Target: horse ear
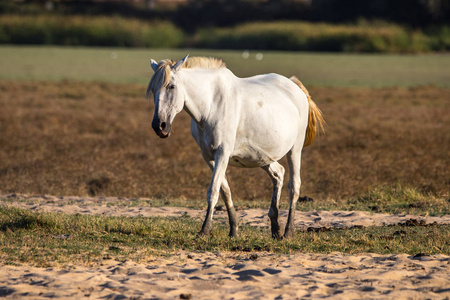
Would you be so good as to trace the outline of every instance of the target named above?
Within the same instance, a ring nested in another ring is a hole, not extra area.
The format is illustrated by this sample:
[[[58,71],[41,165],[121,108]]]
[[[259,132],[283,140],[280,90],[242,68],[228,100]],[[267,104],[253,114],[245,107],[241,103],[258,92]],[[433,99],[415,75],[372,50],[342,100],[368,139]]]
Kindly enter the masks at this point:
[[[155,60],[151,59],[151,65],[152,69],[156,72],[158,67],[158,64]]]
[[[174,72],[176,72],[180,70],[187,60],[187,59],[189,55],[189,54],[187,55],[182,59],[177,62],[173,67]]]

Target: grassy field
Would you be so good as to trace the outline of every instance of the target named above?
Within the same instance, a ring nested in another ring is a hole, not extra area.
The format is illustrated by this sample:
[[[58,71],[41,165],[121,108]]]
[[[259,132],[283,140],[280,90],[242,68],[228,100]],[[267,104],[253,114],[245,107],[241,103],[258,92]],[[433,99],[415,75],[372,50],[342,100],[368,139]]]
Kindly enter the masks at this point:
[[[0,175],[5,183],[0,189],[7,191],[67,194],[86,194],[86,185],[100,185],[98,192],[124,196],[137,196],[202,198],[209,179],[209,172],[204,166],[196,146],[189,134],[188,117],[182,113],[177,119],[174,137],[166,141],[159,141],[149,127],[153,107],[144,100],[145,84],[151,75],[148,58],[180,57],[189,50],[142,50],[32,47],[0,47],[0,60],[3,67],[0,71],[2,111],[1,116],[2,162]],[[223,57],[239,77],[271,71],[288,75],[297,74],[308,86],[312,85],[311,94],[324,112],[328,123],[327,134],[319,139],[316,145],[306,151],[304,166],[304,192],[317,197],[337,199],[364,196],[372,189],[390,190],[398,186],[412,187],[420,195],[448,196],[448,177],[449,113],[448,108],[449,90],[435,87],[417,87],[403,88],[390,86],[415,86],[418,75],[436,86],[448,86],[450,55],[402,56],[366,55],[339,55],[303,53],[264,53],[263,61],[257,61],[252,55],[244,60],[239,52],[213,51],[194,51],[191,55],[210,55]],[[261,199],[269,193],[270,185],[253,171],[236,171],[230,176],[238,182],[235,194],[238,199]],[[160,172],[160,178],[179,178],[167,188],[166,180],[153,177]],[[375,87],[380,85],[386,88],[346,88],[353,85]],[[250,179],[246,178],[245,172],[250,172]],[[346,86],[332,88],[327,85]]]
[[[262,61],[256,60],[254,51],[245,60],[239,51],[141,50],[3,46],[0,52],[0,193],[19,193],[63,195],[132,197],[136,199],[125,205],[152,206],[173,205],[206,208],[205,197],[211,174],[189,132],[189,117],[182,112],[174,122],[174,134],[167,140],[159,140],[150,127],[154,104],[145,100],[145,89],[151,74],[148,59],[179,58],[188,52],[192,55],[222,56],[239,77],[268,72],[296,75],[305,82],[314,100],[323,111],[327,122],[326,134],[304,151],[302,166],[302,195],[312,197],[315,202],[299,203],[298,210],[364,210],[373,212],[436,215],[450,214],[449,190],[450,182],[450,112],[449,55],[401,56],[264,52]],[[0,259],[9,264],[31,263],[42,266],[72,262],[88,264],[111,258],[142,261],[155,253],[169,253],[174,249],[221,251],[325,252],[329,251],[426,254],[440,253],[449,254],[449,225],[440,225],[407,227],[399,225],[375,228],[358,228],[320,232],[299,232],[290,240],[273,241],[265,229],[242,226],[240,239],[228,239],[226,227],[219,224],[211,238],[195,238],[202,222],[191,218],[125,218],[34,213],[4,206],[0,208]],[[272,187],[270,180],[263,170],[230,168],[227,174],[236,204],[242,208],[268,208]],[[286,186],[282,195],[282,208],[288,207]]]
[[[149,127],[154,104],[144,101],[145,85],[150,75],[149,58],[180,57],[189,50],[143,50],[31,47],[0,47],[0,99],[2,107],[0,114],[0,192],[50,193],[60,195],[109,195],[166,199],[203,199],[210,175],[189,132],[189,117],[182,112],[175,122],[175,134],[168,140],[159,140]],[[243,59],[240,52],[214,51],[194,51],[192,55],[210,55],[223,57],[231,69],[241,76],[270,71],[299,76],[309,88],[313,98],[324,112],[328,124],[326,135],[319,137],[315,145],[306,149],[303,158],[303,194],[328,202],[346,200],[345,208],[358,207],[359,203],[395,198],[405,206],[408,199],[425,203],[432,197],[441,201],[449,196],[449,167],[450,123],[448,101],[450,94],[448,87],[450,55],[402,56],[362,55],[338,55],[303,53],[266,53],[260,62],[251,54],[248,59]],[[235,199],[252,201],[266,199],[270,195],[271,183],[261,170],[243,170],[232,168],[229,172]],[[435,86],[416,86],[418,74]],[[437,205],[434,213],[439,214],[446,205]]]
[[[450,254],[450,225],[408,226],[400,225],[366,228],[355,228],[343,230],[299,231],[291,238],[279,241],[271,239],[266,230],[249,226],[241,226],[239,238],[231,239],[227,236],[227,230],[224,225],[217,224],[212,236],[208,238],[198,238],[196,234],[201,226],[201,221],[188,217],[182,218],[138,218],[70,215],[50,213],[35,213],[16,208],[0,207],[0,258],[7,264],[19,264],[26,263],[44,267],[71,264],[96,265],[107,259],[128,260],[144,263],[155,255],[163,255],[177,249],[192,251],[242,251],[246,252],[267,251],[278,253],[292,253],[297,251],[323,253],[338,251],[348,253],[405,253],[413,255]]]
[[[0,79],[37,80],[64,80],[93,81],[147,84],[152,73],[149,64],[150,59],[160,60],[166,58],[179,59],[187,54],[196,55],[222,57],[233,72],[237,75],[243,77],[264,73],[274,72],[289,76],[296,75],[308,86],[377,87],[431,85],[442,87],[450,87],[450,54],[410,55],[338,54],[294,52],[262,52],[262,60],[256,60],[256,51],[250,51],[248,59],[243,59],[241,51],[196,50],[190,49],[171,50],[165,49],[161,50],[145,49],[138,50],[114,48],[80,48],[0,46]]]

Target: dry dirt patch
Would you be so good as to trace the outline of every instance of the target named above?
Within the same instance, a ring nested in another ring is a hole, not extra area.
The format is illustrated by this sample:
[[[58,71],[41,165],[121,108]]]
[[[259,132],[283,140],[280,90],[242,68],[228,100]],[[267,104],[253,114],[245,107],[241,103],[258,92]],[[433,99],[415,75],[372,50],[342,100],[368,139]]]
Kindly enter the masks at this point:
[[[0,203],[16,206],[38,212],[53,212],[69,214],[88,214],[109,216],[146,217],[178,217],[187,216],[203,220],[205,214],[205,210],[180,207],[127,206],[131,199],[112,197],[81,197],[73,196],[69,197],[44,195],[11,194],[13,195],[0,195],[0,199],[5,199],[9,201],[0,201]],[[435,223],[442,224],[450,224],[450,215],[438,216],[423,216],[403,214],[387,214],[362,211],[312,211],[308,212],[296,211],[295,227],[299,230],[314,230],[314,228],[344,228],[378,226],[401,224],[422,225]],[[241,209],[237,211],[240,223],[252,226],[270,227],[270,223],[266,209]],[[215,210],[215,219],[224,223],[228,221],[226,209]],[[280,210],[280,216],[284,221],[287,217],[288,210]],[[21,199],[15,203],[14,199]]]
[[[144,99],[146,86],[64,81],[55,83],[1,81],[0,90],[0,193],[31,193],[61,195],[118,195],[126,197],[144,197],[204,199],[211,175],[189,131],[189,116],[183,112],[175,118],[173,135],[169,139],[161,140],[155,135],[150,126],[154,105]],[[337,88],[307,87],[314,100],[323,111],[328,124],[325,135],[319,137],[313,145],[305,149],[302,164],[302,194],[316,199],[346,199],[363,195],[375,187],[401,185],[418,189],[422,193],[448,198],[449,179],[450,111],[448,104],[450,90],[435,87],[399,88]],[[229,168],[228,176],[234,198],[255,201],[270,199],[272,184],[266,173],[258,169]],[[287,198],[286,187],[281,197]]]

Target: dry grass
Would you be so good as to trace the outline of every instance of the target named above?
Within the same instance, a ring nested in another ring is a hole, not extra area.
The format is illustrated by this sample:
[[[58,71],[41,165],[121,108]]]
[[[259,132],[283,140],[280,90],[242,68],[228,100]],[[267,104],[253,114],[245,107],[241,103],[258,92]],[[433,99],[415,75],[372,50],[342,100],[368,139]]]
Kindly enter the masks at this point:
[[[185,112],[176,117],[172,138],[161,140],[152,132],[150,124],[154,105],[145,101],[145,86],[98,83],[83,83],[67,81],[49,83],[2,81],[0,87],[0,192],[32,193],[62,195],[107,195],[133,197],[204,199],[211,173],[202,160],[201,155],[189,132],[189,118]],[[433,87],[368,89],[364,88],[308,88],[313,98],[323,112],[327,122],[326,135],[318,137],[313,145],[304,151],[302,170],[303,188],[302,193],[319,201],[327,201],[363,197],[375,188],[404,186],[413,188],[423,194],[445,199],[449,198],[450,174],[450,108],[448,104],[450,90]],[[271,192],[271,182],[265,173],[258,169],[242,169],[230,168],[228,172],[234,199],[263,200],[268,205]],[[288,194],[283,191],[284,203]]]

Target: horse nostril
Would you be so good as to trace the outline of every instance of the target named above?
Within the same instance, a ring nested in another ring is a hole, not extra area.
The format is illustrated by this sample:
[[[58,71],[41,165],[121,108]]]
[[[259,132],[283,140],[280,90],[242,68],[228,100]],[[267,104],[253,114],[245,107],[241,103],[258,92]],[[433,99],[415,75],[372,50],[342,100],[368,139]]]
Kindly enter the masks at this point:
[[[166,122],[162,122],[161,125],[161,129],[164,130],[166,126]]]

